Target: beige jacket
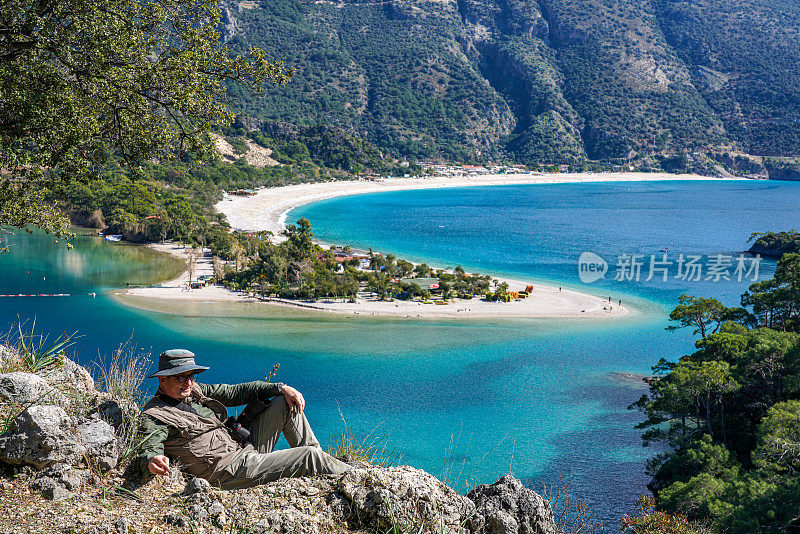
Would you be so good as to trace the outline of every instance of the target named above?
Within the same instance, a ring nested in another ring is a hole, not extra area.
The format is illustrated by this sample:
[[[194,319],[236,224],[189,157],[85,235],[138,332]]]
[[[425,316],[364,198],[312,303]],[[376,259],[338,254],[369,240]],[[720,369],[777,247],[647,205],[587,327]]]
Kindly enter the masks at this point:
[[[227,410],[222,403],[203,395],[196,383],[192,392],[192,399],[211,410],[216,417],[205,417],[169,404],[156,395],[143,407],[143,413],[178,430],[177,435],[163,442],[164,453],[171,458],[179,461],[192,475],[213,481],[232,460],[242,447],[232,438],[224,425],[224,421],[228,416]]]

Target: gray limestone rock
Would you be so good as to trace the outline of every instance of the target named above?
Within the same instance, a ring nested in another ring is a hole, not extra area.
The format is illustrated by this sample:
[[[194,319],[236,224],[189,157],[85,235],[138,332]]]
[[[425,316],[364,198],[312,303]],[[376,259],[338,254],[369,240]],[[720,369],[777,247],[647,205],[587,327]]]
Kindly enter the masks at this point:
[[[48,499],[56,501],[72,498],[76,495],[74,492],[80,489],[86,478],[86,472],[82,470],[77,470],[73,469],[68,465],[59,463],[51,466],[38,473],[36,477],[30,486],[32,490],[41,492],[42,496]]]
[[[114,532],[116,534],[131,534],[131,522],[128,518],[121,516],[115,516],[111,522],[111,532]]]
[[[46,479],[49,483],[42,485],[40,489],[42,497],[54,501],[61,501],[70,499],[74,497],[75,493],[71,492],[65,488],[53,482],[52,479]]]
[[[319,534],[321,531],[319,523],[313,517],[300,513],[296,510],[277,510],[268,512],[267,517],[259,521],[250,527],[252,534],[288,533],[309,534]]]
[[[476,512],[469,522],[470,531],[483,534],[561,534],[555,523],[553,511],[549,503],[532,490],[525,488],[519,480],[509,474],[492,484],[478,486],[468,493],[467,497],[475,504]]]
[[[76,426],[76,432],[79,443],[84,448],[86,456],[89,460],[102,469],[106,470],[112,469],[117,465],[119,453],[114,428],[106,422],[101,419],[96,413],[91,416],[78,422]]]
[[[64,389],[86,394],[91,394],[96,392],[94,381],[89,372],[82,366],[65,357],[61,357],[61,365],[38,372],[38,374],[44,378],[51,384],[60,389]]]
[[[83,450],[73,432],[70,418],[61,407],[36,405],[22,412],[16,419],[9,430],[0,436],[0,461],[14,465],[30,465],[38,469],[43,469],[57,463],[73,465],[81,459]]]
[[[473,514],[475,508],[472,502],[426,472],[406,466],[402,467],[355,469],[345,474],[337,483],[338,489],[350,502],[351,508],[350,522],[371,529],[383,530],[397,526],[403,531],[417,531],[420,526],[429,526],[437,532],[460,532],[465,520]]]
[[[0,398],[23,405],[31,404],[44,405],[66,405],[67,401],[65,397],[55,389],[44,379],[34,374],[19,372],[0,374]]]
[[[223,528],[227,523],[227,516],[225,507],[219,502],[215,501],[207,508],[208,515],[211,519],[213,524],[219,528]]]
[[[31,485],[32,489],[42,491],[51,486],[59,486],[68,491],[76,491],[84,484],[87,479],[87,471],[79,469],[74,469],[67,464],[57,463],[39,472]]]
[[[200,493],[207,493],[212,491],[210,483],[206,479],[200,478],[192,478],[186,485],[183,491],[183,495],[194,495]]]
[[[163,519],[164,523],[168,525],[173,526],[180,528],[185,528],[188,524],[184,516],[177,510],[169,510],[165,515]]]
[[[120,432],[125,432],[133,426],[139,413],[139,409],[134,402],[127,400],[112,398],[107,398],[104,400],[102,395],[98,397],[99,406],[97,406],[96,411],[102,419],[114,427],[115,431]]]

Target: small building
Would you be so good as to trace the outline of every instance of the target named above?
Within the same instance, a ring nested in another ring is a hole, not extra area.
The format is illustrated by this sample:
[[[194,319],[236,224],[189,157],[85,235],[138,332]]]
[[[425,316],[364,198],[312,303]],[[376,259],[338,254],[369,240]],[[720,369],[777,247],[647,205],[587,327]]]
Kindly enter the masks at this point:
[[[258,192],[252,189],[240,189],[230,192],[231,195],[242,196],[255,196]]]
[[[439,289],[439,278],[403,278],[399,280],[399,283],[410,284],[415,284],[424,289],[434,290]]]

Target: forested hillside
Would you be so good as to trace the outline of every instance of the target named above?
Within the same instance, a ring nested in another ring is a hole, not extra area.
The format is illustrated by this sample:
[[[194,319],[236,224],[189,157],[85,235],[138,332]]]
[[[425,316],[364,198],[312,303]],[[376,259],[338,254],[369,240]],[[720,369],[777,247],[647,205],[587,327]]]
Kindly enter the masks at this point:
[[[800,155],[800,6],[796,2],[759,0],[726,1],[624,0],[351,0],[331,1],[265,0],[227,2],[225,35],[232,50],[241,52],[254,43],[297,69],[293,80],[258,99],[243,98],[238,105],[246,116],[259,120],[339,127],[369,141],[393,155],[476,160],[506,156],[524,163],[581,161],[585,159],[641,159],[648,155],[739,152],[767,156]]]

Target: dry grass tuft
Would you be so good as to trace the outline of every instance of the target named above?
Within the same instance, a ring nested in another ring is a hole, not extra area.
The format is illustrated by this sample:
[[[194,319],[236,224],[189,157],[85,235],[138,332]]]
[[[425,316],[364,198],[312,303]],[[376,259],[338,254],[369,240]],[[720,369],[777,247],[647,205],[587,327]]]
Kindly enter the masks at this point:
[[[560,532],[568,534],[602,534],[604,530],[602,522],[595,519],[594,514],[589,503],[572,492],[570,483],[559,479],[555,484],[549,486],[542,484],[541,497],[549,502],[553,510],[556,524]]]
[[[119,346],[109,358],[96,361],[95,366],[100,374],[97,378],[98,385],[102,391],[116,398],[135,403],[137,406],[141,406],[145,400],[144,395],[140,388],[146,376],[151,364],[151,352],[137,348],[133,343],[131,338]]]
[[[135,346],[131,338],[121,345],[108,358],[96,360],[95,365],[99,375],[96,379],[99,389],[113,398],[118,402],[123,414],[122,425],[115,428],[121,451],[120,458],[120,464],[133,457],[147,436],[139,436],[141,408],[146,400],[145,395],[141,388],[143,382],[151,365],[151,353]]]
[[[331,444],[328,451],[332,456],[343,459],[348,462],[366,463],[383,467],[398,465],[402,455],[394,449],[390,449],[388,445],[388,434],[376,434],[381,425],[379,424],[360,440],[351,432],[340,409],[339,414],[343,422],[344,430]]]

